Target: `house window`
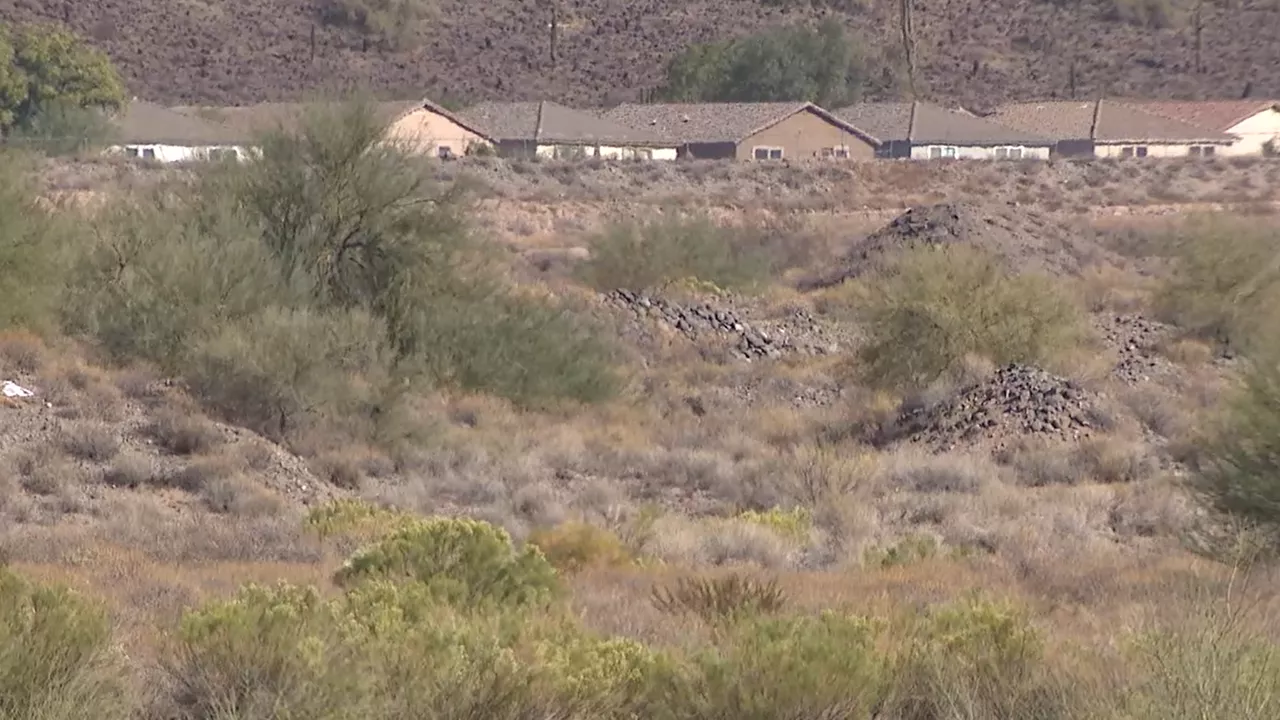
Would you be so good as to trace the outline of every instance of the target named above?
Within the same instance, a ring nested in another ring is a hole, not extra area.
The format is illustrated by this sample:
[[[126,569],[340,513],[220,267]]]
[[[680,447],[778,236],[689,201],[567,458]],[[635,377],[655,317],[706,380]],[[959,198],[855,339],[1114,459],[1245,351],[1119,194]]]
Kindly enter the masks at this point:
[[[958,157],[958,148],[954,146],[933,146],[929,148],[929,159],[954,159]]]
[[[1216,152],[1216,147],[1209,145],[1203,146],[1191,146],[1189,149],[1189,156],[1208,157],[1214,156]]]
[[[139,155],[139,149],[136,147],[126,147],[125,152],[127,157],[133,158],[137,158]]]
[[[577,146],[557,145],[553,151],[553,155],[556,159],[569,160],[577,160],[587,158],[588,148],[581,146]]]
[[[1126,158],[1137,157],[1142,158],[1148,156],[1148,146],[1122,146],[1121,151],[1121,157]]]
[[[154,148],[145,148],[142,152],[142,157],[145,159],[155,159],[156,153]]]
[[[642,160],[653,160],[653,150],[650,148],[637,148],[634,152],[634,158]]]
[[[777,160],[783,158],[783,149],[778,147],[753,147],[753,157],[757,160]]]
[[[822,148],[819,155],[824,159],[848,159],[850,156],[850,152],[848,146],[838,146],[836,147]]]
[[[1020,146],[1008,146],[1006,147],[996,147],[994,154],[996,159],[1023,159],[1024,148]]]
[[[437,157],[440,159],[450,159],[454,156],[451,147],[446,145],[437,146]]]

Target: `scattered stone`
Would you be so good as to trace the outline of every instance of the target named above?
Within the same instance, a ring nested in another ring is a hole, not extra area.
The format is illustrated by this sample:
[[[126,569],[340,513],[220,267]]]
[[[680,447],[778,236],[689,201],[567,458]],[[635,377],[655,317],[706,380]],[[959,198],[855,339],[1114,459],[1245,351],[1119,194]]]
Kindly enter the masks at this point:
[[[719,307],[707,302],[691,305],[680,304],[654,295],[623,290],[616,290],[603,295],[607,303],[630,312],[637,318],[646,318],[663,323],[695,342],[713,338],[732,340],[734,356],[746,361],[777,358],[792,353],[822,355],[839,350],[839,344],[832,340],[818,321],[804,309],[794,309],[784,318],[753,323],[740,313],[728,307]]]
[[[1073,381],[1059,377],[1034,367],[1012,364],[999,369],[988,379],[963,388],[951,397],[932,406],[907,409],[880,439],[882,444],[900,440],[923,445],[936,452],[993,442],[1000,444],[1011,438],[1034,436],[1073,440],[1089,437],[1093,430],[1093,401],[1088,392]]]
[[[1108,314],[1094,316],[1094,325],[1103,342],[1117,354],[1117,362],[1113,370],[1115,377],[1129,384],[1138,384],[1169,373],[1174,370],[1172,363],[1159,352],[1159,345],[1174,334],[1172,327],[1136,314]]]

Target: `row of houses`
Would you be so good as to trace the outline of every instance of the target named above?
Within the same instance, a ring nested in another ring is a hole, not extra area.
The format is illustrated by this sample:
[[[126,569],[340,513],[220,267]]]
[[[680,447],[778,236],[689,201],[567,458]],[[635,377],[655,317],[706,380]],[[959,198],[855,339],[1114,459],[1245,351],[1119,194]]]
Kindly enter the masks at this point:
[[[1102,99],[1090,101],[1051,101],[1006,104],[985,115],[925,102],[866,102],[831,111],[806,102],[764,103],[625,104],[603,109],[575,109],[553,102],[485,102],[454,112],[428,100],[378,103],[377,111],[388,128],[388,136],[419,153],[444,158],[486,151],[509,157],[636,159],[657,161],[690,158],[753,161],[911,159],[969,159],[1014,160],[1059,157],[1202,157],[1270,154],[1280,140],[1280,105],[1275,101],[1169,101]],[[119,142],[111,151],[166,162],[244,155],[262,131],[296,124],[308,105],[284,103],[218,108],[188,106],[171,108],[136,100],[116,120]]]

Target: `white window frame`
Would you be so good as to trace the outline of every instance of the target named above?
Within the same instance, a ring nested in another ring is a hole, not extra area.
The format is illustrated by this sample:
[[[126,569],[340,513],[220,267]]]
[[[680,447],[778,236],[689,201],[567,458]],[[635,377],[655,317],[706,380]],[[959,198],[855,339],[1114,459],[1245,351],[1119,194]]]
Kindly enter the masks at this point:
[[[1212,145],[1193,145],[1189,147],[1188,154],[1189,156],[1200,157],[1216,157],[1216,146]]]
[[[943,146],[935,145],[929,147],[929,159],[957,159],[959,156],[959,150],[958,146]]]
[[[1148,157],[1149,153],[1149,146],[1143,145],[1127,145],[1121,147],[1121,153],[1120,157],[1125,158],[1134,158],[1132,157],[1143,158]]]
[[[1026,158],[1026,148],[1023,146],[998,146],[994,148],[994,158],[1002,160],[1020,160]]]
[[[840,145],[842,146],[825,147],[820,150],[820,157],[824,159],[849,159],[851,156],[849,146]]]
[[[776,146],[754,146],[752,149],[752,156],[753,160],[779,160],[784,159],[785,155],[784,148]],[[761,150],[765,152],[765,157],[760,157]]]

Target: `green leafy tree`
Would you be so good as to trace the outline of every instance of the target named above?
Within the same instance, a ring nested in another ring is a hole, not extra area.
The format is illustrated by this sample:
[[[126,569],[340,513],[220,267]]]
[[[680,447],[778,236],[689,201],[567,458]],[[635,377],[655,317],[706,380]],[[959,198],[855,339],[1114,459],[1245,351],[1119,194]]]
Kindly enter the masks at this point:
[[[27,25],[12,31],[0,25],[0,130],[8,131],[15,127],[26,127],[47,107],[55,104],[86,109],[117,109],[124,104],[126,97],[123,81],[106,54],[89,46],[78,36],[67,30],[47,25]]]
[[[693,102],[738,102],[809,101],[824,105],[842,105],[860,98],[867,76],[865,60],[860,48],[836,20],[828,19],[815,28],[799,25],[779,27],[754,35],[717,43],[693,45],[668,65],[666,81],[660,94],[667,100]]]

